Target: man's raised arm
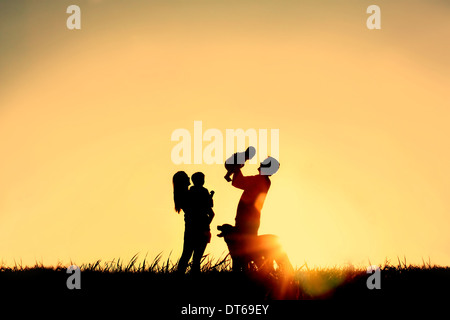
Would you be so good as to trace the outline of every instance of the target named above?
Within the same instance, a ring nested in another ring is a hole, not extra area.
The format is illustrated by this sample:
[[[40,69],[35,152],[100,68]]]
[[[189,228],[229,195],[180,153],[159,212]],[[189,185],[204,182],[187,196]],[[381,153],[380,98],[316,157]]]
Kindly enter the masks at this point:
[[[240,169],[239,169],[234,172],[232,180],[232,185],[237,188],[245,190],[249,184],[248,177],[243,176],[243,175]]]

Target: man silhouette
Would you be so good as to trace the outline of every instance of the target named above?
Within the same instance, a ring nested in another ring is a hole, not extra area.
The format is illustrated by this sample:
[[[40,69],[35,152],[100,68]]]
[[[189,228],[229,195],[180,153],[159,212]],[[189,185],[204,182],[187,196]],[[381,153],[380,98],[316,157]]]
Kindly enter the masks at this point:
[[[277,172],[279,168],[279,163],[274,157],[269,157],[260,163],[260,167],[258,169],[259,174],[252,176],[243,176],[240,168],[237,168],[233,175],[232,184],[235,187],[244,190],[240,199],[235,220],[235,226],[240,234],[245,235],[257,235],[260,224],[261,211],[268,191],[271,185],[270,176]]]

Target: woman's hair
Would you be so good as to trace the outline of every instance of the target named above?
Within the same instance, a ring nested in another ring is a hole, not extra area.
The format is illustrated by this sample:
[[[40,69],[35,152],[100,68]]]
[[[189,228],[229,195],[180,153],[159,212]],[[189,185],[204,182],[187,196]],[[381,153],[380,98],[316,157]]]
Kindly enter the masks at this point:
[[[188,175],[183,171],[179,171],[173,175],[173,190],[175,209],[176,212],[179,213],[184,205],[185,195],[188,189],[188,187],[190,183]]]

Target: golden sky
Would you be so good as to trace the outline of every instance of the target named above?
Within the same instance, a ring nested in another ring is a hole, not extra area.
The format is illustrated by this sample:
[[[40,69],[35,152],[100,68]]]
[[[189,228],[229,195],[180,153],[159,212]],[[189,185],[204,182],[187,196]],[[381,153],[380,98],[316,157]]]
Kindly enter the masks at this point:
[[[450,170],[449,126],[450,46],[450,5],[445,1],[261,1],[96,1],[76,1],[81,9],[81,30],[66,29],[67,8],[73,1],[0,1],[0,257],[6,265],[22,260],[23,264],[67,262],[80,263],[130,257],[136,253],[151,258],[160,253],[176,262],[182,250],[184,219],[173,210],[171,177],[177,170],[206,173],[205,187],[215,191],[215,218],[212,224],[213,239],[206,252],[217,258],[226,251],[225,242],[215,236],[217,224],[233,223],[240,192],[224,180],[224,165],[175,165],[171,159],[171,132],[182,127],[193,133],[194,120],[202,121],[203,129],[250,129],[279,129],[281,170],[272,177],[272,185],[262,212],[260,233],[278,234],[294,265],[324,266],[377,263],[404,257],[411,263],[421,263],[423,258],[437,264],[450,265]],[[368,30],[366,8],[372,4],[380,5],[382,30]],[[257,165],[247,165],[244,174],[256,174]]]

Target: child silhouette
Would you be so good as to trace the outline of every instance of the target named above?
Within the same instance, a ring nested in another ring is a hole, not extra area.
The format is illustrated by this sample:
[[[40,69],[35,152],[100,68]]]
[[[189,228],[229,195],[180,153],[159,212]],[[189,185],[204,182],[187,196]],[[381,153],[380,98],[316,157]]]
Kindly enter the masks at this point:
[[[204,231],[208,231],[210,238],[210,224],[215,215],[212,208],[213,206],[213,199],[214,191],[209,192],[204,186],[205,179],[205,175],[201,172],[196,172],[191,177],[193,184],[189,190],[189,197],[191,197],[193,214],[198,216],[199,225]]]

